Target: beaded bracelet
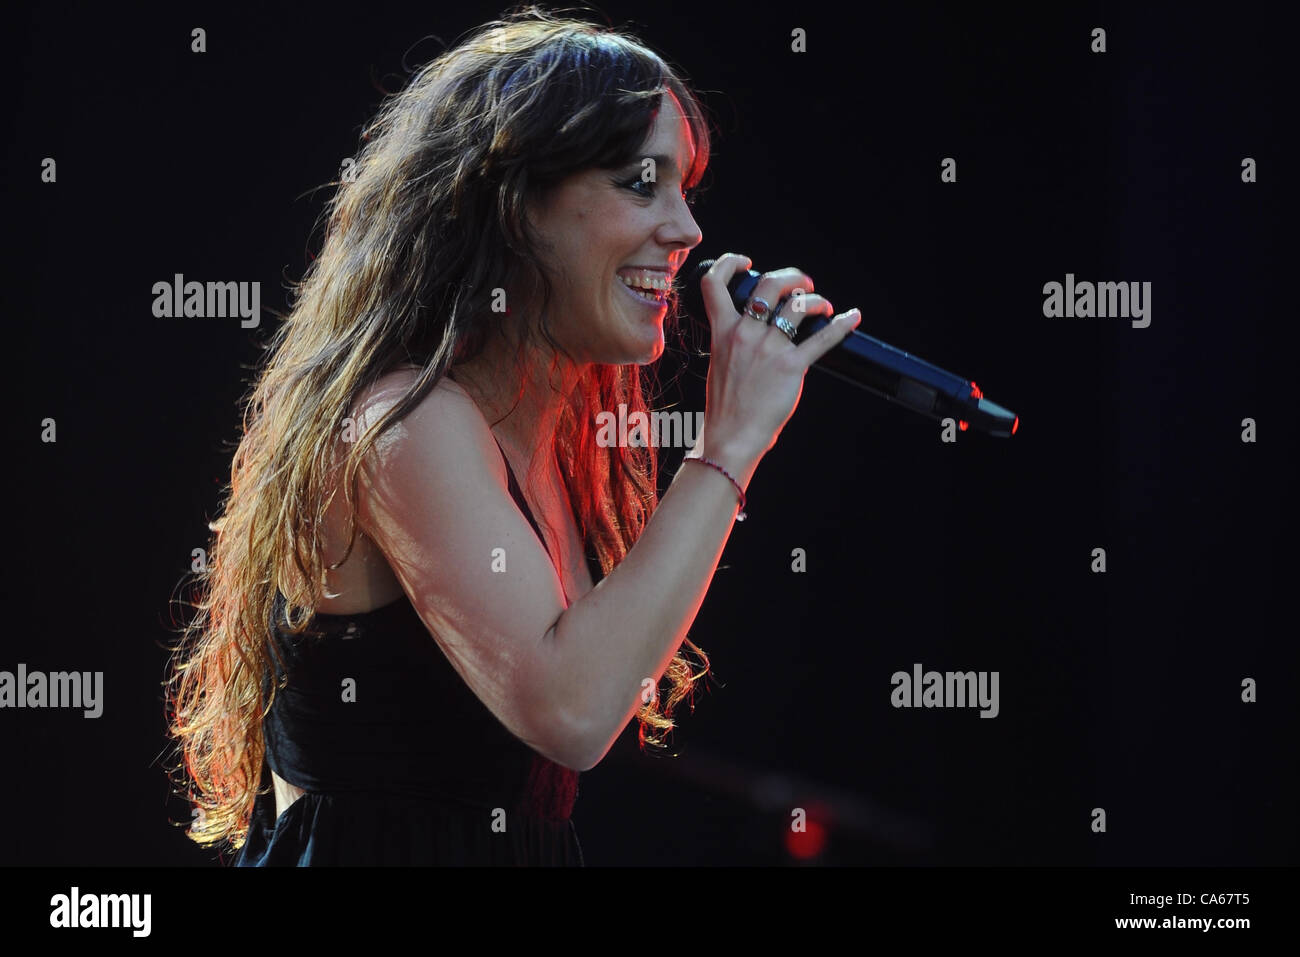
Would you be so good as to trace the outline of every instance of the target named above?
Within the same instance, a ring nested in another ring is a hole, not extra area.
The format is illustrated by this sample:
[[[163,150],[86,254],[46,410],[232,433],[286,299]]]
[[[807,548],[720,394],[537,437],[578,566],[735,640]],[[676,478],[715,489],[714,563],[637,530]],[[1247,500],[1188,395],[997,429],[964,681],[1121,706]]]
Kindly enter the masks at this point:
[[[706,458],[700,457],[687,457],[683,459],[683,463],[693,461],[711,467],[720,472],[733,483],[740,497],[740,508],[735,521],[744,521],[746,517],[745,508],[746,498],[745,493],[735,478],[722,466]]]

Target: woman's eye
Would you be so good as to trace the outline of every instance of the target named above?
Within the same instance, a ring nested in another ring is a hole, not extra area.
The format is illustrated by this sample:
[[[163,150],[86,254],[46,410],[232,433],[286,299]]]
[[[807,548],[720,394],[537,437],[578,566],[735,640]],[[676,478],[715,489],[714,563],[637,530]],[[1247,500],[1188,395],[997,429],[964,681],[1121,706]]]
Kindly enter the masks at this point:
[[[656,184],[652,181],[646,181],[639,176],[626,181],[623,185],[644,198],[650,199],[654,197]],[[682,191],[681,195],[688,206],[694,206],[698,198],[698,187],[693,187]]]

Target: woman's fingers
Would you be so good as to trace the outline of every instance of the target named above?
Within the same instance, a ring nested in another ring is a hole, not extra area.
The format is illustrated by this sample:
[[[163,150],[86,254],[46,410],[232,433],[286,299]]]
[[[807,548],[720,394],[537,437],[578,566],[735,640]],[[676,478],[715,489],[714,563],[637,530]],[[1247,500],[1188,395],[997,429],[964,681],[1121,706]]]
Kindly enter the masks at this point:
[[[796,348],[802,353],[805,367],[811,367],[815,362],[842,342],[857,326],[861,320],[860,309],[855,308],[835,316],[830,323],[799,344]]]
[[[797,288],[793,295],[777,304],[773,311],[773,325],[777,316],[782,318],[798,329],[803,320],[812,315],[824,315],[828,317],[835,315],[833,306],[829,300],[817,294],[804,294]]]
[[[807,314],[818,312],[826,300],[813,294],[813,280],[799,269],[788,267],[763,274],[755,287],[750,301],[759,300],[767,304],[767,312],[769,316],[780,307],[782,316],[796,326]],[[701,290],[711,323],[716,325],[718,318],[734,314],[735,307],[727,287],[736,275],[752,268],[752,260],[740,254],[727,253],[717,259],[701,280]],[[762,310],[761,304],[756,304],[756,310]]]
[[[700,280],[701,292],[711,324],[717,332],[719,322],[728,322],[734,320],[735,310],[727,287],[735,275],[752,268],[752,260],[740,254],[727,253],[719,257]]]
[[[857,310],[835,320],[798,345],[791,341],[791,333],[811,314],[832,315],[834,305],[814,292],[812,279],[793,267],[762,274],[743,314],[738,314],[726,286],[741,271],[751,267],[747,257],[728,254],[716,262],[701,281],[714,335],[707,387],[706,420],[713,442],[730,448],[734,457],[755,462],[772,445],[797,405],[807,367],[843,340],[861,318]]]
[[[788,267],[763,274],[753,292],[750,301],[761,300],[767,304],[769,315],[785,299],[793,295],[800,290],[805,297],[813,292],[813,282],[811,278],[799,270],[792,267]]]

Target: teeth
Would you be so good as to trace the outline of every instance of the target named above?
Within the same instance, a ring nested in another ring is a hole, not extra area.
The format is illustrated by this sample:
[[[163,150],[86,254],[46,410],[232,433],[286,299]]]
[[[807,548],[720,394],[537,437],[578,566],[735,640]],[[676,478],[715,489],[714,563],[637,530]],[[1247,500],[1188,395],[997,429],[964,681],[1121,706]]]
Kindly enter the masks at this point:
[[[668,291],[671,287],[671,283],[665,278],[644,272],[628,276],[618,273],[618,278],[626,285],[633,288],[652,289],[663,291]]]

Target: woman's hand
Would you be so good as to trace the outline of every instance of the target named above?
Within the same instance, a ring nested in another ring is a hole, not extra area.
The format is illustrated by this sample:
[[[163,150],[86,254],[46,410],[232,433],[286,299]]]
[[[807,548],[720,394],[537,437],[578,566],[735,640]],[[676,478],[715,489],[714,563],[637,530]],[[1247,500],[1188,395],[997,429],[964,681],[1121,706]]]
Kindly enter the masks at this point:
[[[751,259],[729,252],[718,259],[701,280],[701,290],[711,327],[711,357],[707,379],[704,429],[698,444],[704,455],[731,469],[744,486],[758,461],[773,445],[798,403],[805,373],[814,362],[840,343],[862,320],[857,309],[835,316],[832,323],[796,346],[780,328],[736,311],[727,287],[735,274],[753,267]],[[786,268],[762,274],[752,296],[770,303],[773,315],[779,315],[796,327],[810,315],[833,315],[832,303],[813,292],[813,280],[798,269]],[[797,290],[803,290],[803,311],[794,309],[795,300],[782,302]]]

